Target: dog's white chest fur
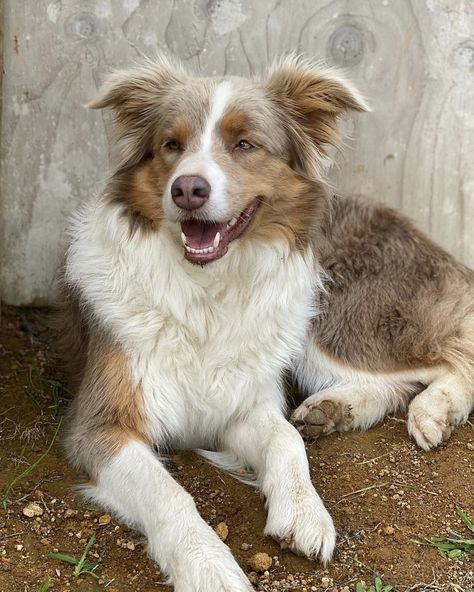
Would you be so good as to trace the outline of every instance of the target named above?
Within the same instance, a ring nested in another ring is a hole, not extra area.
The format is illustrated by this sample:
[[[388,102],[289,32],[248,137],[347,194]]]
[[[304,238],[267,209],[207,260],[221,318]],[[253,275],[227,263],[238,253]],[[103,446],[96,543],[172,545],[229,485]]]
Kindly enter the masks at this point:
[[[132,375],[142,388],[149,429],[156,440],[169,439],[182,446],[204,446],[217,438],[230,419],[245,413],[265,398],[275,398],[280,406],[284,404],[280,384],[282,371],[301,350],[305,340],[308,322],[314,311],[314,292],[317,280],[311,251],[290,253],[280,247],[250,243],[244,248],[229,252],[223,259],[202,268],[183,261],[182,251],[165,229],[156,234],[129,236],[126,222],[120,215],[120,207],[107,205],[90,207],[82,211],[75,228],[68,259],[67,276],[69,281],[80,288],[100,325],[123,347],[131,361]]]

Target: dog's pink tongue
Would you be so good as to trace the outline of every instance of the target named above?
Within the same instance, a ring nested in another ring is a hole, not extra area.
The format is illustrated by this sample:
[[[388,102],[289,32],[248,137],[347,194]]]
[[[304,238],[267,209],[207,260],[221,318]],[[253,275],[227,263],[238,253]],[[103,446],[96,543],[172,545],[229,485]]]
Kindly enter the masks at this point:
[[[221,232],[221,236],[226,227],[226,223],[213,223],[196,220],[189,220],[181,222],[181,230],[186,236],[186,244],[191,247],[197,249],[207,248],[212,245],[217,232]]]

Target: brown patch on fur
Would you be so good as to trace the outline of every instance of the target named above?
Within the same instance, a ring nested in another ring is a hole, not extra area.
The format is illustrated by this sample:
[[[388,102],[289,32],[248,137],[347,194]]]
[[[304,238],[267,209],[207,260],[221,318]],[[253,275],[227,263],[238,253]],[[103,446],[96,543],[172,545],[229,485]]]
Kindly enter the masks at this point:
[[[183,148],[187,144],[191,137],[193,131],[190,122],[183,117],[179,117],[174,124],[172,131],[169,135],[171,140],[172,139],[176,140]]]
[[[96,478],[99,467],[113,455],[130,439],[138,439],[150,444],[146,431],[146,422],[140,385],[134,383],[131,377],[128,357],[118,346],[100,338],[95,334],[90,338],[86,364],[81,385],[71,408],[71,421],[66,443],[69,458],[76,467],[86,471],[92,478]]]
[[[169,174],[169,168],[160,156],[144,161],[136,167],[123,169],[115,174],[110,180],[106,193],[109,200],[120,203],[126,206],[125,214],[129,217],[131,235],[139,228],[145,231],[157,231],[164,216],[161,203],[163,193]]]
[[[219,124],[219,131],[225,143],[230,149],[241,139],[245,139],[251,142],[251,138],[246,136],[250,133],[248,116],[244,110],[238,107],[233,107],[225,112]]]
[[[465,267],[429,239],[403,214],[384,206],[357,199],[335,198],[331,214],[323,224],[324,240],[321,244],[321,263],[331,277],[321,301],[321,312],[314,323],[314,337],[322,350],[338,362],[358,369],[375,372],[390,372],[422,367],[448,365],[456,371],[474,376],[474,272]]]

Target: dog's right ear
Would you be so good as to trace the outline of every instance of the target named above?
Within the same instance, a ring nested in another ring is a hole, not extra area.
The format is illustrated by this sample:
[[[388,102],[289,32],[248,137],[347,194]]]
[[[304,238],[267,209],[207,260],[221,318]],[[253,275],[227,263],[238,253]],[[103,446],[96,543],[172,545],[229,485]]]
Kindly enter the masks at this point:
[[[118,71],[112,74],[105,83],[97,99],[88,104],[88,108],[97,109],[110,108],[113,112],[114,129],[121,156],[121,165],[136,165],[153,150],[153,134],[160,117],[160,112],[163,107],[163,98],[173,87],[184,83],[187,76],[181,67],[172,63],[167,59],[162,57],[155,61],[149,61],[143,65],[130,70]]]

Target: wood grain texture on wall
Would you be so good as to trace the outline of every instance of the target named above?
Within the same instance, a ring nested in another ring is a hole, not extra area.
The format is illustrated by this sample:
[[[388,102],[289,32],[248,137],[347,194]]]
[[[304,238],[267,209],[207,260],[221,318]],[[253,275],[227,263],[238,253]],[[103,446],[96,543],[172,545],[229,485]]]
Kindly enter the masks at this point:
[[[47,303],[52,297],[55,274],[62,257],[65,221],[75,207],[103,186],[108,164],[108,146],[104,115],[84,108],[108,72],[163,49],[205,74],[256,74],[277,56],[296,51],[342,67],[368,98],[374,113],[349,118],[342,123],[350,138],[347,149],[330,171],[331,179],[341,192],[361,194],[399,206],[415,218],[426,231],[460,259],[474,267],[474,3],[470,0],[83,0],[40,0],[32,1],[4,0],[4,60],[1,162],[2,182],[0,208],[0,282],[2,299],[14,304]]]

